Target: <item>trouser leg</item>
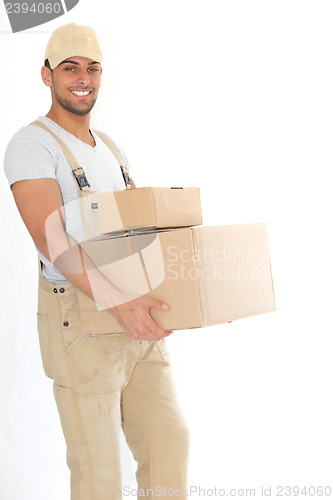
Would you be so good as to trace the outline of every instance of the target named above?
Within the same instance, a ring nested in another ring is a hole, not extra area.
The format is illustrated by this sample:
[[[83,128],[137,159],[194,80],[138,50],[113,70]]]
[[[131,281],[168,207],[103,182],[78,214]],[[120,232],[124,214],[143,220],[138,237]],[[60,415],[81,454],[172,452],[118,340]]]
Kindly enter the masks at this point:
[[[79,336],[63,353],[68,375],[55,378],[54,391],[67,447],[67,462],[71,472],[71,500],[121,500],[122,494],[119,438],[121,430],[121,390],[127,383],[138,355],[137,344],[130,344],[127,337]]]
[[[54,384],[54,393],[67,446],[67,462],[71,472],[71,500],[118,500],[122,499],[121,490],[121,477],[119,444],[120,424],[120,391],[102,393],[80,394],[75,390],[61,387]]]
[[[71,472],[71,500],[121,500],[121,478],[119,444],[119,435],[121,430],[120,397],[122,387],[126,385],[138,356],[138,344],[129,342],[128,336],[91,336],[82,334],[80,314],[77,304],[76,290],[70,285],[64,285],[60,288],[40,278],[38,313],[39,313],[39,333],[45,373],[54,380],[54,393],[67,446],[67,462]]]
[[[129,383],[122,394],[122,425],[127,442],[138,464],[137,474],[138,489],[149,490],[148,498],[186,498],[187,473],[189,444],[189,438],[188,429],[180,410],[174,385],[172,371],[163,340],[159,342],[146,343],[146,350],[139,359],[134,369]],[[164,494],[159,494],[162,490]]]
[[[138,463],[137,477],[139,488],[145,489],[157,487],[178,490],[186,487],[188,444],[188,431],[179,408],[164,340],[159,342],[135,341],[125,336],[91,336],[82,334],[75,288],[65,284],[60,293],[55,286],[41,279],[38,310],[40,319],[39,328],[42,355],[46,374],[55,380],[54,391],[68,450],[67,459],[71,474],[72,500],[121,500],[121,481],[119,443],[119,433],[121,421],[121,404],[124,431],[128,443]],[[149,498],[169,497],[161,494]]]

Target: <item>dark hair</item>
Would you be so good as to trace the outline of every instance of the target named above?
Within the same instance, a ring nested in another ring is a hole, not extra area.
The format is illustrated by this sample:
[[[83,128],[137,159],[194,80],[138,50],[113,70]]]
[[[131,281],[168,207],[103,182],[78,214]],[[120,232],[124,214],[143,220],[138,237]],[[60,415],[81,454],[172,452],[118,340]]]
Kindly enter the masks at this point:
[[[53,71],[50,66],[49,60],[47,58],[44,62],[44,65],[51,70],[51,73]]]

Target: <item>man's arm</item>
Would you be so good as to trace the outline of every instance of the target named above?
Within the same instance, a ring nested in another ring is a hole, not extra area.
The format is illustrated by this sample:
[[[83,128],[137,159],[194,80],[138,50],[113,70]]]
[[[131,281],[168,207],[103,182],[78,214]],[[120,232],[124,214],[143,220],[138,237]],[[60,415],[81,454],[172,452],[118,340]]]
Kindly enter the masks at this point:
[[[98,270],[76,242],[65,232],[64,225],[62,196],[57,181],[53,179],[44,179],[23,180],[12,183],[12,190],[18,209],[25,224],[34,241],[37,248],[46,258],[52,262],[52,255],[59,255],[64,241],[62,257],[56,260],[57,268],[70,283],[83,293],[100,304],[115,317],[129,337],[142,340],[159,340],[172,332],[165,332],[155,323],[150,314],[151,307],[161,310],[166,310],[170,307],[160,301],[144,296],[132,300],[113,285]],[[94,294],[90,283],[93,278],[94,284]],[[47,236],[45,223],[48,218]],[[131,179],[132,188],[136,186]],[[48,217],[52,214],[56,214],[56,217]],[[74,273],[67,271],[73,269]]]

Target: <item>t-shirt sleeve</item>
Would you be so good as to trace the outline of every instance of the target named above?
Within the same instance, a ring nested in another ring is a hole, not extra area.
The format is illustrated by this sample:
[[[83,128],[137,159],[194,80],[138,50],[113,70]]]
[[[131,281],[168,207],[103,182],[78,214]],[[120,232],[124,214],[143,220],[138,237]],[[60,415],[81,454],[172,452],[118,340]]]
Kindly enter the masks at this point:
[[[56,179],[57,152],[49,137],[47,132],[34,126],[30,125],[21,129],[13,136],[6,149],[4,161],[4,169],[10,186],[15,182],[21,180],[45,178],[51,178]]]

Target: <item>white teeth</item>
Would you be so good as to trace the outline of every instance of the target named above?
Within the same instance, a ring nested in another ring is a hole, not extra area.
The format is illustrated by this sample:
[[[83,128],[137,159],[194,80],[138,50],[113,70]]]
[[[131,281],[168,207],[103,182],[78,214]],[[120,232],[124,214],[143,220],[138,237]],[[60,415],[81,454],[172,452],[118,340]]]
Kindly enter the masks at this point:
[[[85,96],[89,94],[89,91],[72,91],[72,93],[74,93],[76,95],[81,96]]]

